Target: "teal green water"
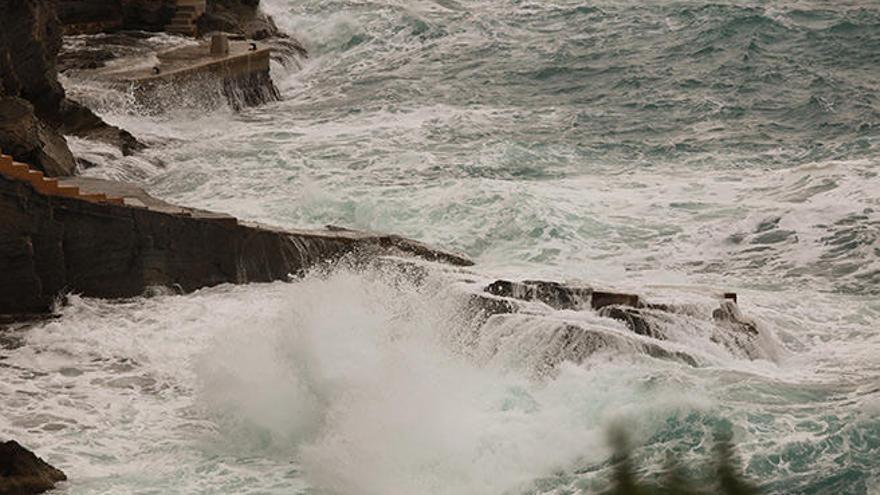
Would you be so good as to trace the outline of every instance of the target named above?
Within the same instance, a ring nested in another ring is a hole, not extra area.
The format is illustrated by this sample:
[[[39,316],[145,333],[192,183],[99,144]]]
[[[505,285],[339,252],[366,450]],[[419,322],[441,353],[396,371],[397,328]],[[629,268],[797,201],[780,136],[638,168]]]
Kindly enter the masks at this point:
[[[271,0],[263,6],[310,49],[311,58],[272,65],[284,101],[245,111],[172,109],[164,116],[142,116],[108,102],[99,107],[106,116],[154,144],[143,157],[104,156],[88,174],[135,180],[160,197],[286,227],[338,225],[399,233],[470,254],[484,276],[578,280],[701,302],[707,290],[734,290],[763,333],[759,359],[753,361],[714,342],[698,324],[684,317],[670,324],[671,346],[701,358],[697,369],[626,352],[603,352],[544,381],[532,380],[527,364],[540,352],[545,324],[525,322],[481,337],[479,351],[498,345],[497,357],[464,359],[452,341],[459,302],[441,289],[406,287],[379,274],[346,272],[297,284],[214,289],[193,295],[111,303],[76,299],[63,318],[28,332],[25,347],[11,352],[4,369],[3,434],[30,440],[74,475],[68,493],[566,494],[599,492],[608,474],[607,427],[623,420],[631,427],[637,461],[649,473],[660,469],[670,452],[700,471],[717,430],[730,431],[746,475],[770,494],[880,494],[880,95],[880,5],[874,2],[695,2],[453,1],[379,2]],[[605,329],[603,319],[562,313],[549,319],[582,318]],[[76,142],[79,153],[96,155],[96,144]],[[86,85],[97,105],[114,100]]]

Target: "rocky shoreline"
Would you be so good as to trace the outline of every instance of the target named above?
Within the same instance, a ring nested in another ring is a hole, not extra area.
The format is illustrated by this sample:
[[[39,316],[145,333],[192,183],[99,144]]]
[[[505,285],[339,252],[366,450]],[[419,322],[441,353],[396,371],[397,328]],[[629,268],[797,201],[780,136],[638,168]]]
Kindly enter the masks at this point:
[[[280,31],[254,0],[210,0],[188,20],[175,1],[34,0],[30,2],[0,1],[0,9],[9,20],[0,36],[0,274],[0,332],[4,323],[47,317],[68,292],[101,299],[137,297],[157,288],[185,293],[213,285],[290,280],[312,269],[348,259],[358,263],[381,263],[417,279],[428,277],[431,264],[462,267],[474,265],[468,257],[398,236],[331,227],[321,230],[285,230],[246,222],[227,215],[169,204],[130,184],[77,177],[77,162],[64,137],[68,135],[111,144],[126,155],[142,151],[146,145],[123,129],[108,124],[87,107],[69,98],[58,79],[59,68],[71,76],[86,74],[128,84],[137,81],[181,87],[190,83],[192,71],[219,83],[231,106],[261,104],[279,97],[269,74],[270,49],[275,46],[304,57],[303,46]],[[626,332],[612,332],[565,320],[555,321],[547,337],[554,352],[535,357],[537,373],[550,373],[563,360],[578,362],[600,349],[612,346],[625,347],[690,366],[700,366],[700,358],[666,347],[665,324],[672,319],[689,319],[710,330],[713,339],[751,359],[760,358],[758,326],[738,311],[735,294],[719,295],[716,309],[651,302],[640,295],[549,281],[494,280],[469,294],[469,332],[495,332],[512,320],[546,322],[544,308],[560,311],[593,312],[624,327]],[[119,70],[107,72],[107,64],[120,56],[117,46],[127,46],[135,55],[153,49],[142,43],[142,32],[163,30],[169,25],[197,36],[219,31],[243,44],[252,44],[253,50],[206,53],[207,41],[156,56],[155,74],[121,76]],[[11,441],[5,446],[46,472],[36,476],[32,491],[8,491],[10,471],[0,473],[0,493],[37,493],[66,478]],[[62,34],[106,33],[84,41],[78,49],[62,49]],[[459,278],[472,279],[480,275],[460,269]],[[250,69],[240,71],[237,56]]]

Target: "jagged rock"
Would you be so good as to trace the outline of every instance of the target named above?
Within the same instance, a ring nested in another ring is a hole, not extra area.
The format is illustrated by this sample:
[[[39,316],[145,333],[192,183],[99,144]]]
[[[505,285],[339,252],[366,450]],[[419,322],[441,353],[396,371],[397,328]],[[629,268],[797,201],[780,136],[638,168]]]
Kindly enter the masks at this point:
[[[0,495],[22,495],[43,493],[53,488],[57,482],[66,480],[67,476],[63,472],[47,463],[15,441],[11,440],[0,444]]]
[[[101,48],[89,49],[63,51],[58,55],[57,63],[59,72],[64,73],[74,70],[94,70],[106,66],[107,62],[117,58],[117,55],[108,49]]]
[[[145,146],[127,131],[106,123],[91,110],[75,101],[65,99],[61,104],[59,110],[59,119],[60,129],[66,134],[106,143],[116,147],[125,155],[144,149]]]
[[[58,132],[36,118],[33,107],[28,101],[14,97],[0,98],[0,150],[15,157],[21,161],[33,164],[47,175],[53,177],[73,175],[76,167],[76,161],[69,149],[65,140]]]
[[[164,29],[173,17],[176,11],[177,4],[175,0],[153,0],[149,1],[141,0],[121,0],[121,7],[123,28],[129,30],[160,31]]]
[[[286,231],[240,222],[229,216],[172,206],[150,197],[132,186],[114,186],[94,180],[78,179],[65,181],[64,185],[77,185],[84,193],[97,186],[106,193],[126,197],[127,202],[138,206],[93,203],[79,199],[38,194],[30,184],[0,176],[0,281],[0,313],[40,313],[49,311],[56,296],[68,290],[92,297],[115,298],[141,295],[150,286],[176,286],[185,292],[223,283],[265,282],[285,279],[317,265],[333,261],[347,254],[368,256],[400,254],[460,265],[473,264],[467,258],[397,236],[345,230],[329,231]]]
[[[616,337],[574,325],[565,325],[560,328],[560,348],[548,354],[548,359],[552,359],[555,365],[564,360],[580,363],[588,356],[601,349],[610,345],[621,345],[622,341]],[[670,351],[654,343],[642,341],[629,340],[624,342],[628,346],[639,350],[645,354],[657,358],[678,361],[696,367],[698,362],[691,356],[679,351]]]
[[[55,15],[55,5],[49,0],[18,1],[14,0],[0,0],[0,12],[3,12],[3,29],[0,29],[0,81],[2,81],[2,93],[9,96],[17,96],[32,102],[38,116],[42,118],[55,112],[64,97],[64,91],[57,79],[55,57],[61,46],[61,27]]]
[[[732,300],[724,300],[718,309],[714,310],[712,316],[715,321],[729,328],[745,335],[757,336],[759,333],[756,324],[751,320],[743,316],[737,304]]]
[[[203,34],[217,31],[238,34],[250,39],[263,40],[272,37],[287,37],[278,28],[272,18],[259,11],[259,0],[210,0],[207,4],[207,12],[197,20],[198,32]]]
[[[112,29],[118,29],[122,27],[122,15],[121,2],[117,0],[56,0],[57,13],[66,34],[92,34]]]
[[[627,306],[637,308],[642,307],[644,304],[639,296],[633,294],[619,293],[604,291],[593,291],[591,298],[591,306],[595,311],[607,306],[614,305]]]
[[[33,104],[34,114],[45,128],[78,136],[95,138],[123,147],[123,151],[129,151],[141,145],[131,135],[105,123],[93,113],[76,103],[66,99],[64,90],[57,78],[56,58],[61,46],[62,27],[56,13],[56,2],[49,0],[20,1],[16,0],[0,0],[0,10],[3,14],[3,27],[0,31],[0,97],[4,96],[21,98]],[[28,148],[27,142],[5,144],[10,148]],[[27,157],[12,154],[15,158],[24,161]],[[43,166],[42,162],[33,159],[34,165]],[[62,146],[56,139],[56,146],[66,148],[66,143]]]
[[[535,300],[540,301],[556,309],[580,309],[585,306],[589,306],[593,290],[587,287],[571,287],[555,282],[529,280],[521,282],[513,282],[505,280],[498,280],[486,287],[486,292],[494,295],[529,301]]]
[[[621,321],[630,329],[637,334],[665,340],[665,335],[655,329],[645,318],[641,310],[622,306],[605,306],[599,310],[599,314],[603,316]]]
[[[691,305],[659,304],[648,302],[635,294],[606,291],[597,291],[585,286],[570,286],[556,282],[534,281],[513,282],[505,280],[497,280],[483,289],[494,297],[477,294],[470,298],[470,309],[476,325],[482,325],[493,316],[508,313],[515,313],[522,309],[511,300],[540,301],[555,309],[562,310],[576,310],[593,309],[601,316],[620,321],[635,334],[659,340],[668,340],[665,328],[672,318],[683,317],[704,319],[708,317],[704,309]],[[724,293],[721,306],[711,314],[716,327],[709,339],[727,346],[732,352],[754,359],[767,357],[758,344],[759,331],[755,322],[743,316],[736,303],[736,293]],[[667,351],[657,345],[656,349],[645,347],[646,353],[656,357],[667,357],[691,364],[696,363],[692,357]],[[579,341],[574,348],[581,349],[585,344]]]

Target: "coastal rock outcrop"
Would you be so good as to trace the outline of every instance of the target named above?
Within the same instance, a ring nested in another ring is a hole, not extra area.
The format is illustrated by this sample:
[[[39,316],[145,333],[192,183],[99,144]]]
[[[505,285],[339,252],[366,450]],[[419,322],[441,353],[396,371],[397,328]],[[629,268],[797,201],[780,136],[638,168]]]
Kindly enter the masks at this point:
[[[0,495],[25,495],[42,493],[53,488],[57,482],[67,480],[66,475],[60,470],[50,465],[13,440],[0,443]]]
[[[348,230],[288,231],[240,222],[230,216],[174,206],[150,197],[136,187],[93,179],[70,179],[62,183],[87,194],[101,192],[125,198],[125,205],[40,193],[31,183],[0,175],[0,274],[0,314],[28,314],[49,312],[57,296],[69,291],[93,297],[117,298],[141,295],[152,286],[174,287],[183,292],[225,283],[267,282],[287,279],[313,267],[349,255],[402,254],[460,265],[473,264],[467,258],[397,236]]]
[[[0,97],[0,147],[20,160],[36,164],[49,176],[68,176],[73,175],[76,165],[75,159],[70,151],[64,138],[55,130],[38,119],[34,112],[34,107],[25,99],[14,97]]]
[[[69,134],[103,141],[119,146],[125,154],[143,147],[130,133],[107,124],[90,110],[66,98],[65,92],[58,80],[56,60],[61,44],[62,27],[58,19],[55,2],[48,0],[34,0],[26,2],[11,0],[0,0],[0,10],[4,16],[3,27],[0,31],[0,97],[24,99],[33,107],[27,108],[12,100],[0,123],[0,142],[4,148],[12,151],[21,150],[26,154],[16,158],[32,160],[32,164],[49,175],[71,175],[73,171],[69,158],[69,149],[60,152],[36,153],[32,152],[34,140],[51,144],[55,148],[67,149],[63,134]],[[6,118],[25,123],[38,121],[39,125],[30,126],[38,132],[8,132],[17,125]]]
[[[203,34],[218,31],[240,35],[250,39],[261,40],[273,37],[285,37],[285,35],[280,31],[272,18],[261,11],[259,7],[259,0],[208,0],[206,13],[200,17],[197,22],[198,31]]]
[[[593,310],[600,316],[619,321],[635,335],[648,338],[649,342],[628,340],[622,343],[627,346],[640,346],[649,355],[677,360],[692,365],[698,363],[694,358],[676,351],[669,351],[649,341],[663,341],[669,340],[668,328],[689,320],[702,321],[711,340],[724,346],[732,352],[751,359],[771,358],[760,345],[761,333],[756,323],[743,315],[736,303],[736,294],[724,293],[718,307],[710,311],[693,305],[663,304],[650,302],[635,294],[595,289],[587,286],[565,284],[552,281],[527,280],[521,281],[497,280],[484,287],[484,294],[473,294],[469,300],[476,327],[480,327],[494,317],[529,313],[522,304],[539,302],[555,310],[574,311]],[[581,360],[590,350],[609,345],[613,341],[621,343],[620,337],[601,331],[566,323],[567,330],[553,330],[565,336],[563,348],[576,350]],[[585,339],[590,342],[574,342]]]

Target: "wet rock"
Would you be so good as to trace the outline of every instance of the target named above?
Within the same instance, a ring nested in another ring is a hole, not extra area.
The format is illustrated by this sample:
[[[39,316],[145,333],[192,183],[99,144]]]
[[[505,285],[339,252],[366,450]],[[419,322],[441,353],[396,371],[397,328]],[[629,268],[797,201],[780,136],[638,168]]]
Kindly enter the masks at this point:
[[[591,307],[596,310],[612,305],[627,306],[637,308],[643,306],[643,303],[638,295],[633,294],[609,292],[607,291],[593,291],[591,298]]]
[[[652,326],[645,317],[641,310],[622,306],[605,306],[598,311],[601,316],[618,320],[622,322],[631,330],[637,334],[651,337],[663,340],[667,337]]]
[[[579,364],[591,355],[601,350],[608,348],[626,349],[660,359],[675,361],[694,367],[698,365],[697,361],[691,356],[683,352],[667,350],[659,344],[632,337],[624,337],[599,330],[587,328],[571,324],[566,324],[558,327],[550,333],[543,350],[543,357],[539,365],[539,373],[543,375],[550,373],[561,363],[566,361]]]
[[[224,283],[266,282],[285,279],[321,264],[332,262],[347,254],[367,256],[405,255],[462,266],[473,264],[465,257],[398,236],[346,230],[328,231],[285,231],[257,225],[241,223],[229,216],[177,207],[152,198],[135,187],[84,179],[67,180],[65,185],[76,184],[82,192],[97,187],[109,194],[125,197],[127,202],[140,206],[102,204],[64,197],[39,195],[29,183],[8,179],[0,175],[0,278],[0,314],[46,313],[59,294],[69,290],[91,297],[114,298],[139,296],[152,286],[178,287],[185,292]]]
[[[58,80],[56,61],[62,42],[62,26],[57,17],[55,2],[50,0],[34,0],[25,2],[14,0],[0,0],[0,10],[3,14],[3,27],[0,31],[0,97],[12,97],[27,100],[33,107],[33,113],[44,128],[60,134],[70,133],[78,136],[95,138],[114,144],[123,145],[130,151],[137,141],[131,135],[105,123],[98,117],[80,105],[67,99],[63,88]],[[7,143],[6,146],[25,148],[29,146],[27,141],[16,143]],[[56,139],[53,144],[55,148],[67,149],[67,145]],[[64,153],[52,152],[58,162]],[[29,159],[37,166],[43,166],[43,162]],[[24,161],[25,157],[14,156],[17,160]]]
[[[218,31],[237,34],[249,39],[260,40],[277,37],[287,37],[278,28],[273,19],[259,10],[259,0],[210,0],[207,5],[207,12],[197,20],[198,32],[202,34]]]
[[[67,480],[66,475],[61,471],[53,467],[13,440],[0,444],[0,495],[21,495],[42,493],[53,488],[57,482]]]
[[[5,154],[14,156],[17,160],[30,163],[50,177],[69,176],[74,174],[76,162],[63,136],[54,129],[41,122],[35,115],[33,106],[26,100],[15,97],[0,98],[0,149]]]
[[[506,297],[528,301],[540,301],[555,309],[564,310],[578,310],[588,305],[594,290],[588,287],[575,287],[567,286],[557,282],[530,280],[515,282],[504,280],[497,280],[489,285],[485,290],[489,293],[498,296]]]
[[[729,329],[744,335],[757,336],[759,332],[754,321],[743,316],[738,306],[734,300],[729,299],[722,302],[719,308],[713,311],[713,319],[718,323]]]
[[[60,53],[57,60],[58,68],[59,72],[63,73],[74,70],[94,70],[105,66],[107,62],[118,57],[112,50],[101,48],[97,49],[67,50]]]
[[[773,349],[766,349],[761,345],[760,332],[755,321],[744,316],[736,303],[732,300],[726,300],[721,303],[720,307],[714,310],[712,316],[717,326],[715,334],[711,337],[712,341],[723,345],[733,353],[752,359],[774,359]]]
[[[72,100],[64,100],[59,108],[58,119],[59,128],[66,134],[102,142],[115,146],[125,155],[144,149],[144,145],[128,132],[118,127],[107,124],[90,109]]]

